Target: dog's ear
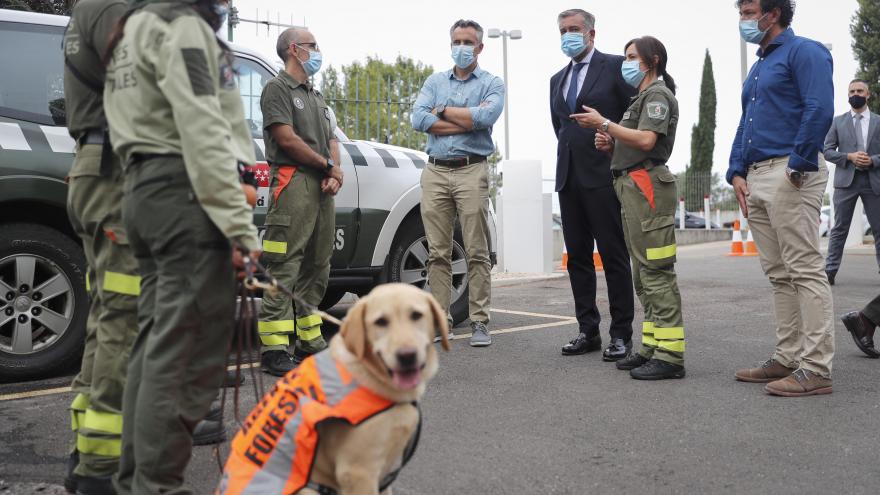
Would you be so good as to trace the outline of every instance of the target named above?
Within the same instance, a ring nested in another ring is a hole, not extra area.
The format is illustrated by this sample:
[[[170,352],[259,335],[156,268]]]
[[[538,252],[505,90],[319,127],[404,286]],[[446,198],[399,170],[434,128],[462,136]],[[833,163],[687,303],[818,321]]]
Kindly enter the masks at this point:
[[[434,322],[435,331],[440,333],[442,348],[446,351],[450,351],[450,346],[448,338],[449,330],[446,314],[433,296],[429,293],[423,291],[423,294],[430,306]]]
[[[365,316],[366,304],[366,298],[362,298],[349,310],[340,328],[340,334],[347,349],[360,360],[365,355],[367,342]]]

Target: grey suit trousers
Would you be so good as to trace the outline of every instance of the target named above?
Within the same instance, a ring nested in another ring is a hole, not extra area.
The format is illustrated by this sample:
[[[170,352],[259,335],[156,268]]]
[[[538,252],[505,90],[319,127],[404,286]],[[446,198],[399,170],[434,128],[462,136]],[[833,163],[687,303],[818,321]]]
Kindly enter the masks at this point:
[[[849,230],[857,199],[861,198],[864,209],[874,237],[875,250],[878,266],[880,266],[880,195],[876,195],[872,189],[867,172],[856,171],[851,185],[846,188],[835,188],[833,196],[835,223],[829,235],[829,244],[825,270],[829,272],[837,272],[841,264],[844,246]]]

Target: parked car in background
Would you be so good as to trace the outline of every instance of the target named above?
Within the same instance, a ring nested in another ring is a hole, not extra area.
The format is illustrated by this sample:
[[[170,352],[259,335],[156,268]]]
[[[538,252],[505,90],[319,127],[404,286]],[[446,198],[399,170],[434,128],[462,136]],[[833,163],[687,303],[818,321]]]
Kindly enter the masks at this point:
[[[824,237],[828,235],[833,227],[833,220],[831,217],[831,205],[826,205],[821,208],[820,217],[820,236]],[[871,229],[866,214],[862,213],[862,217],[863,235],[867,236],[867,235],[871,234]]]
[[[685,211],[685,229],[706,229],[706,220],[701,216],[691,212]],[[680,228],[680,214],[679,210],[676,210],[675,215],[675,228]],[[717,229],[722,228],[717,224],[710,221],[710,229]]]

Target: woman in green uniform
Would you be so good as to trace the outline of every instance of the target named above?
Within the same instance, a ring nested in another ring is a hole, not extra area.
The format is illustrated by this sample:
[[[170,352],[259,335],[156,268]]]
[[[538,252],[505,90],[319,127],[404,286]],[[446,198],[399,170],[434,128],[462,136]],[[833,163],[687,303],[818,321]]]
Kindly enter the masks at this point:
[[[644,309],[642,348],[639,352],[617,363],[618,369],[629,370],[633,378],[647,380],[681,378],[685,377],[684,360],[685,344],[680,295],[674,269],[676,258],[674,219],[676,200],[675,178],[666,165],[673,148],[678,120],[678,104],[674,95],[675,83],[666,71],[667,53],[662,43],[654,37],[646,36],[629,41],[625,48],[626,61],[621,65],[624,79],[640,91],[618,124],[612,123],[593,109],[584,106],[584,113],[571,115],[581,127],[596,129],[595,144],[598,150],[612,153],[612,169],[615,190],[622,205],[622,215],[625,235],[633,267],[634,286]]]
[[[118,494],[192,493],[183,486],[184,473],[191,454],[194,427],[206,414],[223,380],[227,349],[233,330],[235,287],[233,253],[248,249],[256,257],[259,245],[251,209],[239,182],[238,163],[254,164],[254,150],[235,77],[232,53],[216,36],[226,14],[227,0],[133,1],[111,39],[112,57],[107,67],[104,101],[113,148],[124,164],[123,218],[141,277],[138,311],[139,333],[133,347],[123,402],[122,449],[116,486]]]

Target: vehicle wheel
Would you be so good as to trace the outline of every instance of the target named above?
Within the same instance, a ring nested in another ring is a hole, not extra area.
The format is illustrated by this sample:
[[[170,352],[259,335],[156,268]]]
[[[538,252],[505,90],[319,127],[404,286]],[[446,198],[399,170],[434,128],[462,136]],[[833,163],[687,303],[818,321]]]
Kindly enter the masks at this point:
[[[428,246],[422,222],[420,216],[414,216],[402,225],[391,248],[389,260],[389,281],[408,283],[429,291],[427,276]],[[464,321],[469,317],[468,296],[467,262],[460,229],[457,225],[454,233],[452,259],[452,273],[453,277],[450,310],[455,326]]]
[[[319,305],[319,310],[325,311],[333,307],[343,298],[347,291],[340,289],[327,289],[323,298]]]
[[[88,295],[85,289],[86,261],[81,247],[65,235],[53,229],[38,224],[5,224],[0,227],[0,373],[1,381],[18,381],[42,377],[71,369],[79,363],[82,355],[89,304]]]

